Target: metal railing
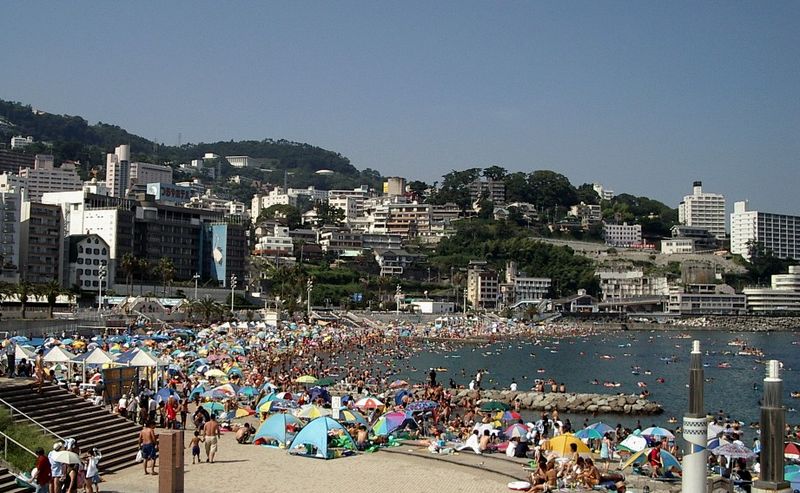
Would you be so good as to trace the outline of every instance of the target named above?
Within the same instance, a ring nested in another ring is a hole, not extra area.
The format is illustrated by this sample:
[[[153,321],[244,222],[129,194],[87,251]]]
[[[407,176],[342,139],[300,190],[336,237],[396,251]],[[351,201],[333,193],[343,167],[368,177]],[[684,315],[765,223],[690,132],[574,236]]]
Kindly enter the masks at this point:
[[[4,445],[3,450],[3,459],[5,460],[8,455],[8,445],[9,441],[28,452],[35,457],[37,456],[35,452],[32,451],[23,445],[6,434],[0,431],[0,436],[2,436]]]
[[[5,400],[0,397],[0,403],[8,408],[10,412],[12,419],[15,412],[40,428],[45,432],[53,436],[62,441],[66,440],[65,439],[53,431],[49,429],[25,413],[21,411]]]

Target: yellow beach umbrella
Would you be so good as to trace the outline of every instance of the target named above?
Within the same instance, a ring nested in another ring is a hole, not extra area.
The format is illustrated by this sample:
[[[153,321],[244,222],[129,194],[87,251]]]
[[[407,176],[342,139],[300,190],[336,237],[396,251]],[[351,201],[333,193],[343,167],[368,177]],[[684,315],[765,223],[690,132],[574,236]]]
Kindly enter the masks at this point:
[[[305,405],[298,409],[294,414],[298,418],[314,419],[318,417],[331,415],[331,410],[322,408],[313,404],[308,404],[310,405]]]
[[[300,377],[298,377],[295,381],[296,383],[311,384],[316,383],[317,379],[311,375],[304,375]]]
[[[566,434],[560,435],[548,441],[547,449],[555,452],[558,456],[563,457],[569,455],[571,453],[571,444],[576,444],[578,454],[590,454],[591,452],[587,445],[583,443],[580,439],[569,433]]]

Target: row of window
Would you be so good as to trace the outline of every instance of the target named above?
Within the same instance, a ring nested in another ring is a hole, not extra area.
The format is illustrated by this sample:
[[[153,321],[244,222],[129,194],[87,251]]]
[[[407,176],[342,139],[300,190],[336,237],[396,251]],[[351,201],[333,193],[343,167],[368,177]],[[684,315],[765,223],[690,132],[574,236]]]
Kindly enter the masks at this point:
[[[104,260],[102,261],[98,259],[85,259],[85,264],[88,265],[105,265],[106,262]],[[80,265],[84,265],[84,258],[80,257],[79,257],[76,262]]]
[[[101,255],[105,255],[108,253],[107,252],[106,248],[99,249],[97,248],[85,248],[85,253],[90,254]],[[78,245],[78,253],[84,253],[84,249],[83,246]]]

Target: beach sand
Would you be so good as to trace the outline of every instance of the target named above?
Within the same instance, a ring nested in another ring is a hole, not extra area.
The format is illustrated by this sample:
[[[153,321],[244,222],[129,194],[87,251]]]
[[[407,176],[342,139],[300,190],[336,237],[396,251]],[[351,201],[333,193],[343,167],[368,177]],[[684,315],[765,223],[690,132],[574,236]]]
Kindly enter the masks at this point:
[[[508,478],[486,471],[451,465],[412,456],[381,452],[331,460],[289,456],[286,450],[237,444],[232,433],[222,435],[216,463],[191,464],[191,452],[186,448],[185,461],[184,491],[188,493],[203,492],[262,492],[323,491],[333,493],[373,493],[378,490],[390,491],[403,490],[418,492],[457,493],[507,491]],[[158,491],[158,476],[145,476],[141,463],[106,476],[100,486],[102,492],[151,493]]]

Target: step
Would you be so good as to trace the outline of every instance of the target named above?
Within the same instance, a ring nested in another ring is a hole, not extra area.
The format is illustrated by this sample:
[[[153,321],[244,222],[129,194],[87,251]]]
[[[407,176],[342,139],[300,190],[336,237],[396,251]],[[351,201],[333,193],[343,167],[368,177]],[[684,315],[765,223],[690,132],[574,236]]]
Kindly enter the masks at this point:
[[[74,437],[85,434],[96,434],[100,433],[105,434],[113,432],[133,432],[138,433],[138,429],[132,428],[123,423],[108,420],[102,421],[88,421],[76,423],[68,423],[54,426],[48,425],[48,429],[57,434],[64,437]]]

